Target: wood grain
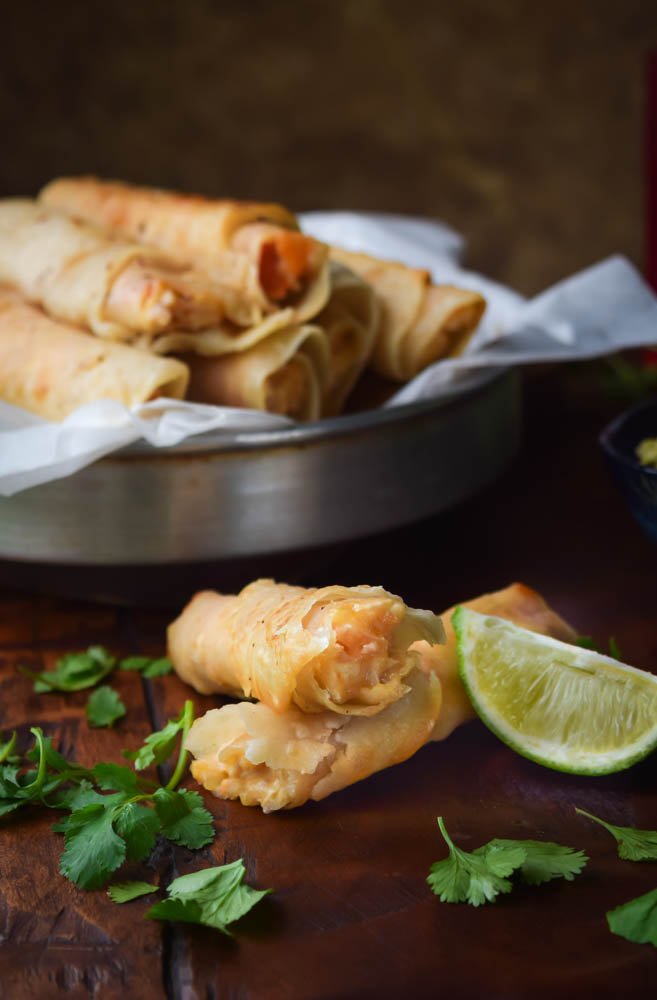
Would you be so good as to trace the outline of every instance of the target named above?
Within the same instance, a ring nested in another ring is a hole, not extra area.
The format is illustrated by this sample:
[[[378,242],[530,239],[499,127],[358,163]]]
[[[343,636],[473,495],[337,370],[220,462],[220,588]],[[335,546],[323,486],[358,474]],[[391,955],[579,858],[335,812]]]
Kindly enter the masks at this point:
[[[160,972],[162,949],[160,926],[140,918],[146,907],[141,901],[122,908],[112,904],[102,889],[91,893],[79,890],[57,872],[64,839],[50,830],[59,813],[26,809],[4,819],[0,836],[0,924],[3,944],[0,950],[0,996],[8,998],[63,996],[117,998],[129,995],[149,1000],[163,996]],[[59,604],[49,600],[11,597],[2,601],[3,624],[0,651],[0,725],[5,732],[17,728],[22,748],[30,744],[29,726],[40,725],[64,754],[88,766],[102,759],[122,762],[121,747],[138,746],[151,729],[141,683],[139,676],[118,671],[111,681],[129,710],[113,729],[92,729],[87,726],[84,708],[89,692],[36,694],[31,681],[16,670],[19,665],[48,670],[61,653],[101,642],[118,653],[128,652],[121,644],[120,615],[108,609]],[[122,870],[127,877],[140,877],[152,882],[155,872],[144,865],[131,865]]]
[[[59,996],[138,997],[326,1000],[330,998],[449,997],[552,1000],[555,996],[653,996],[655,952],[609,934],[604,911],[656,886],[656,867],[618,861],[611,837],[573,812],[576,805],[621,824],[657,829],[656,756],[624,774],[590,779],[552,773],[514,755],[475,721],[444,742],[424,747],[413,759],[318,803],[274,816],[205,796],[216,821],[216,843],[200,852],[160,850],[140,872],[165,884],[175,875],[243,857],[251,884],[276,891],[237,925],[232,941],[204,928],[155,925],[142,919],[148,900],[117,908],[101,893],[78,892],[56,873],[61,841],[49,831],[50,817],[7,822],[0,833],[0,914],[5,942],[0,954],[0,995],[13,998]],[[341,549],[329,574],[319,567],[310,584],[376,582],[404,595],[409,604],[437,609],[519,578],[535,587],[582,631],[603,641],[614,633],[628,662],[657,671],[655,554],[613,490],[595,442],[608,408],[587,410],[552,375],[528,382],[526,443],[519,461],[500,482],[453,513]],[[85,696],[36,696],[15,669],[17,662],[50,663],[59,652],[100,641],[119,652],[161,652],[167,615],[149,611],[116,611],[11,595],[2,599],[0,665],[2,726],[42,724],[82,760],[119,759],[119,750],[178,712],[191,691],[173,676],[145,683],[130,674],[116,677],[130,714],[114,731],[88,731],[82,715]],[[522,890],[490,907],[447,906],[434,898],[424,883],[430,864],[445,854],[434,820],[442,814],[455,840],[470,849],[495,836],[547,838],[586,850],[592,860],[577,881]],[[198,713],[221,702],[192,694]]]

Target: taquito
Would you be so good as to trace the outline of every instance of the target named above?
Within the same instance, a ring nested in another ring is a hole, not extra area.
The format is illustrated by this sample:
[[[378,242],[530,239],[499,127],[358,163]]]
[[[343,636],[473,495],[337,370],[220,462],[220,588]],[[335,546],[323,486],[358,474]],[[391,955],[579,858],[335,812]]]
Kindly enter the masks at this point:
[[[61,420],[80,405],[103,398],[114,399],[129,407],[161,396],[183,398],[189,375],[186,366],[178,360],[154,357],[141,350],[111,341],[103,340],[52,319],[36,307],[22,300],[12,291],[0,287],[0,398],[53,421]]]
[[[214,692],[255,698],[281,713],[293,704],[309,714],[327,709],[342,715],[372,716],[408,692],[405,679],[421,659],[413,644],[422,639],[430,645],[444,640],[441,620],[430,612],[408,608],[400,598],[379,587],[352,587],[334,586],[306,589],[259,579],[243,589],[236,597],[206,591],[198,593],[168,629],[169,656],[179,676],[203,694]]]
[[[351,269],[372,286],[381,304],[381,316],[371,363],[374,370],[384,377],[398,381],[407,381],[436,360],[461,354],[481,320],[486,304],[485,299],[477,292],[446,285],[433,285],[428,271],[408,267],[402,264],[380,260],[367,255],[331,247],[331,257]]]
[[[407,694],[371,718],[349,717],[328,712],[314,716],[291,707],[281,714],[261,703],[242,702],[211,710],[194,722],[184,744],[194,757],[190,767],[193,777],[215,796],[226,799],[238,799],[245,805],[260,805],[264,812],[299,806],[311,799],[318,800],[377,771],[408,759],[430,739],[434,720],[439,716],[442,699],[440,681],[432,674],[415,667],[408,676]]]
[[[155,338],[172,329],[200,330],[221,324],[235,297],[234,291],[213,283],[204,275],[186,268],[166,257],[161,250],[134,243],[118,242],[101,229],[28,199],[0,200],[0,282],[10,284],[31,301],[42,306],[54,318],[90,330],[98,336],[127,342],[141,340],[147,345]]]
[[[313,321],[325,331],[329,352],[329,367],[322,409],[322,416],[333,416],[340,413],[349,394],[369,361],[374,345],[379,319],[379,305],[372,288],[349,269],[333,263],[331,269],[331,293],[328,303]]]
[[[294,307],[294,321],[298,323],[316,315],[327,301],[329,292],[328,250],[324,244],[299,232],[295,215],[279,204],[207,198],[101,180],[91,177],[57,179],[46,186],[39,196],[44,203],[104,226],[125,237],[157,246],[175,258],[191,266],[198,267],[223,281],[236,280],[240,260],[250,263],[239,279],[241,290],[251,297],[256,296],[263,313],[289,306]]]
[[[197,402],[252,408],[288,416],[300,421],[308,421],[320,418],[325,386],[329,372],[330,358],[326,334],[314,324],[280,330],[259,341],[247,350],[214,357],[191,355],[182,356],[190,371],[189,398]]]
[[[444,613],[447,643],[435,646],[420,640],[413,648],[420,658],[405,679],[408,693],[371,718],[351,718],[328,712],[313,716],[292,708],[277,713],[265,704],[238,703],[211,710],[193,724],[185,744],[195,758],[191,766],[193,776],[206,788],[220,798],[238,799],[245,805],[260,805],[265,812],[298,806],[310,799],[318,800],[376,772],[407,759],[428,741],[446,738],[458,725],[475,716],[458,675],[456,640],[451,624],[452,608]],[[464,604],[483,613],[504,617],[521,626],[566,641],[575,641],[575,632],[533,590],[519,583]]]

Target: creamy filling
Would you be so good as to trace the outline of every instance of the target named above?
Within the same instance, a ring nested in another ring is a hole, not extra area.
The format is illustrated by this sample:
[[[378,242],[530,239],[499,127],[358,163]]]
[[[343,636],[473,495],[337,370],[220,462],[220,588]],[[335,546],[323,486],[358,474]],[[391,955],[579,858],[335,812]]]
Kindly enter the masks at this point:
[[[297,678],[294,700],[303,710],[316,712],[319,706],[347,715],[373,715],[406,692],[403,677],[412,669],[417,655],[407,651],[408,643],[400,647],[397,633],[404,616],[405,609],[402,603],[388,598],[364,598],[359,600],[346,600],[314,607],[304,621],[304,626],[324,638],[324,650],[307,664]]]
[[[187,747],[196,758],[192,764],[192,774],[206,788],[219,797],[239,800],[245,805],[259,804],[265,812],[299,805],[308,799],[316,782],[329,771],[337,750],[333,737],[346,720],[324,715],[307,718],[293,709],[281,715],[263,704],[240,703],[209,712],[195,723],[187,739]]]

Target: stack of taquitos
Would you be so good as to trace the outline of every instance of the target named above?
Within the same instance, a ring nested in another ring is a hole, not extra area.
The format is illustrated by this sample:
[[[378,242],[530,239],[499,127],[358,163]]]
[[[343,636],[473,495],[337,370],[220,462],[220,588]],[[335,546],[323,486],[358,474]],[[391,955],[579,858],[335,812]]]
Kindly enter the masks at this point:
[[[251,306],[250,323],[238,331],[226,324],[198,332],[178,327],[151,339],[148,346],[157,352],[181,354],[192,369],[190,398],[206,402],[270,409],[304,420],[338,413],[373,351],[379,315],[378,303],[372,289],[347,268],[328,262],[328,248],[298,231],[295,217],[283,206],[207,199],[85,178],[55,180],[40,195],[42,204],[107,227],[117,237],[151,242],[179,262],[217,278],[235,294],[226,318],[238,323],[240,295]],[[326,341],[326,349],[319,347],[320,338]]]
[[[328,588],[312,592],[260,580],[232,598],[208,592],[198,594],[169,629],[169,654],[180,677],[201,691],[258,697],[258,703],[240,702],[209,711],[192,726],[186,745],[193,755],[192,774],[219,798],[239,798],[245,805],[259,804],[265,812],[301,805],[309,799],[318,800],[377,771],[407,759],[430,739],[442,739],[474,714],[458,677],[455,639],[451,624],[452,608],[445,612],[446,642],[435,614],[407,609],[401,600],[377,588]],[[466,605],[481,612],[505,617],[525,627],[572,642],[575,632],[531,589],[518,584],[474,600]]]
[[[73,327],[55,321],[11,291],[0,287],[0,399],[54,421],[62,420],[78,406],[103,398],[110,398],[130,407],[161,396],[184,398],[189,377],[187,367],[176,359],[153,356],[120,343],[93,337]]]
[[[264,313],[289,305],[294,309],[294,322],[302,322],[315,316],[327,301],[329,290],[326,246],[299,232],[296,219],[290,211],[278,204],[215,199],[101,180],[91,177],[57,179],[46,186],[39,196],[43,203],[102,226],[126,238],[155,245],[174,258],[211,273],[239,275],[253,305]]]
[[[47,203],[107,226],[122,236],[151,242],[182,260],[211,270],[225,253],[246,255],[253,271],[252,284],[260,287],[264,309],[283,304],[294,306],[294,321],[313,319],[328,300],[327,273],[319,267],[320,258],[309,237],[295,231],[296,219],[282,206],[213,200],[101,181],[93,178],[72,178],[53,181],[40,196]],[[388,379],[404,382],[438,359],[461,353],[476,329],[485,309],[485,300],[479,293],[449,285],[433,285],[428,272],[332,247],[331,258],[362,278],[375,294],[378,318],[370,340],[373,369]],[[349,389],[369,358],[357,345],[365,346],[365,338],[352,338]],[[346,394],[343,388],[326,403],[325,412],[333,412]]]

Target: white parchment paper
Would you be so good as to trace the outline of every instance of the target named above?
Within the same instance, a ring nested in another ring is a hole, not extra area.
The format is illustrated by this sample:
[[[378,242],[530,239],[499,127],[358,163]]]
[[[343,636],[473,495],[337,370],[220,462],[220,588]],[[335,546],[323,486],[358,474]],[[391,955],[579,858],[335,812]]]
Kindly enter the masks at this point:
[[[312,212],[300,217],[303,229],[327,242],[431,270],[435,282],[458,284],[481,291],[488,301],[485,317],[463,357],[436,363],[399,390],[385,405],[392,406],[433,397],[449,397],[473,388],[492,368],[546,362],[578,360],[657,343],[657,299],[627,259],[615,256],[564,280],[529,301],[502,285],[460,267],[464,240],[447,226],[426,220],[386,215]],[[52,423],[0,401],[0,495],[10,495],[39,484],[71,474],[103,456],[141,439],[156,447],[172,446],[191,436],[213,431],[230,438],[246,432],[284,428],[295,424],[288,419],[256,411],[160,399],[130,410],[115,401],[103,400],[81,407],[60,423]]]

